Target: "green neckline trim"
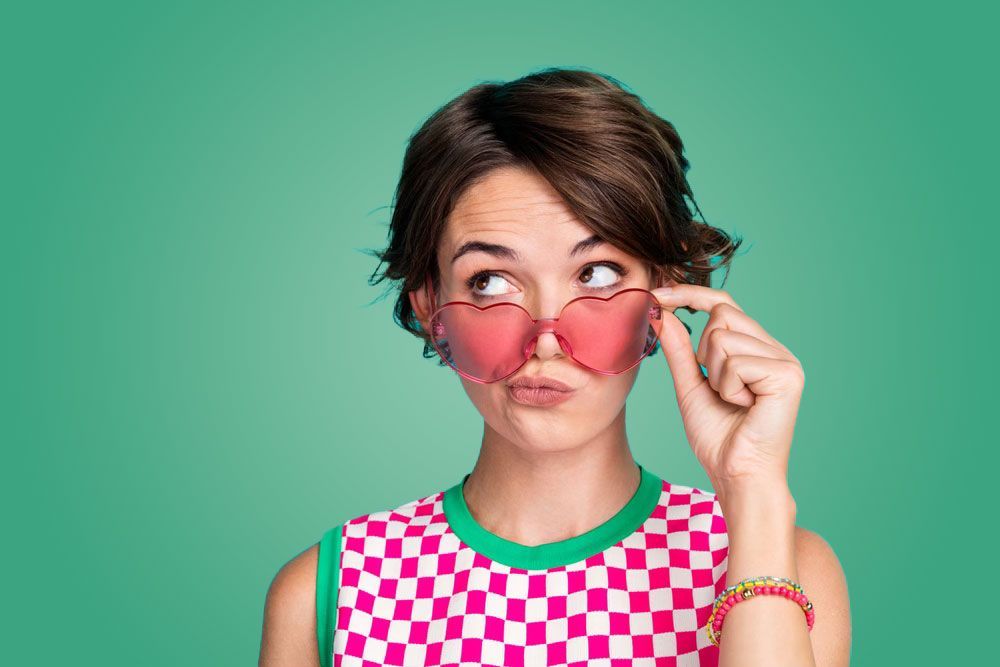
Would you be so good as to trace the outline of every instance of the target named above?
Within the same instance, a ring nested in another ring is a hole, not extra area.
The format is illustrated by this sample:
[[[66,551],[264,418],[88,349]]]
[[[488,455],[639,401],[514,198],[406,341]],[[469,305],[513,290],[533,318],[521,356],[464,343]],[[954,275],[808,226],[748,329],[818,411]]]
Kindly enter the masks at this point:
[[[482,527],[473,517],[465,501],[463,487],[471,472],[464,475],[461,481],[445,491],[443,498],[443,511],[450,527],[457,537],[475,551],[497,562],[511,567],[533,570],[547,569],[579,562],[599,553],[631,534],[641,526],[657,506],[662,490],[662,480],[636,462],[641,474],[638,488],[628,502],[612,517],[585,533],[559,541],[532,546],[523,545],[503,538]]]

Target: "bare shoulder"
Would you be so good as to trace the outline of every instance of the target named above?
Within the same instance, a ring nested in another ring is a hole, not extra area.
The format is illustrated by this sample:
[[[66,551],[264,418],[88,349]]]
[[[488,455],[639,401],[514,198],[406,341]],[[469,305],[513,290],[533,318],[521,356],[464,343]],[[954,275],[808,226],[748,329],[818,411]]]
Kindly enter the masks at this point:
[[[846,577],[840,562],[830,544],[817,532],[795,525],[796,560],[800,583],[814,608],[816,621],[810,634],[817,667],[848,667],[850,660],[851,636],[850,607]]]
[[[320,666],[316,634],[316,579],[318,556],[318,544],[313,544],[281,567],[270,584],[266,597],[259,667],[316,667]]]

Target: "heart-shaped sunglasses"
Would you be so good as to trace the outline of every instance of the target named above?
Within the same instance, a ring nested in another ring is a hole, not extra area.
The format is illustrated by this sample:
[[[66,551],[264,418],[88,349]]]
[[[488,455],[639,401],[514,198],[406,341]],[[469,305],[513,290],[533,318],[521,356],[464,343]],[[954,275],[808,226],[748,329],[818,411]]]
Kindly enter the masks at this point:
[[[626,288],[608,297],[582,296],[573,299],[564,305],[558,317],[534,319],[519,303],[501,302],[482,307],[466,301],[451,301],[435,309],[429,319],[432,342],[440,357],[460,375],[478,383],[492,383],[510,376],[523,366],[532,355],[540,333],[553,332],[562,350],[578,363],[597,373],[615,375],[630,370],[655,348],[662,325],[662,311],[658,298],[649,291],[641,288]],[[426,286],[432,305],[435,299],[430,279]]]

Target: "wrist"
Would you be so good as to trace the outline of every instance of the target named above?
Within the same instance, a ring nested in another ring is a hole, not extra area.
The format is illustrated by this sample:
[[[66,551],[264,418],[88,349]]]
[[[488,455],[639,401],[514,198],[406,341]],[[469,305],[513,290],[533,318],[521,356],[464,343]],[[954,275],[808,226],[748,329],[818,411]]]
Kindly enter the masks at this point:
[[[798,576],[795,549],[795,502],[787,488],[783,489],[778,485],[730,487],[718,494],[722,513],[725,519],[728,544],[727,586],[747,577],[768,575],[782,576],[797,580]]]
[[[789,515],[794,518],[796,511],[796,503],[785,478],[742,478],[723,481],[713,481],[712,485],[724,510],[728,509],[730,514],[745,513],[760,513]]]

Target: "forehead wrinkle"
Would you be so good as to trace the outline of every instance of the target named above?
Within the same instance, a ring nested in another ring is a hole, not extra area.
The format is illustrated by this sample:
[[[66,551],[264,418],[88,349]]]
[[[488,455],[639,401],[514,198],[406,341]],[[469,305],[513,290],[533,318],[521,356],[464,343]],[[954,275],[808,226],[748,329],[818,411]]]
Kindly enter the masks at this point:
[[[523,243],[527,248],[536,245],[544,247],[547,251],[552,248],[553,239],[543,235],[546,230],[562,235],[547,225],[577,224],[575,216],[561,207],[557,208],[556,215],[546,215],[545,211],[535,210],[525,215],[515,215],[499,217],[513,212],[520,213],[524,211],[523,207],[506,207],[460,213],[449,222],[447,236],[450,240],[443,249],[450,265],[457,260],[451,260],[457,250],[470,241],[507,246],[524,261],[524,254],[518,251],[517,246]],[[496,237],[510,237],[521,243],[513,243]]]
[[[556,222],[569,221],[575,219],[574,215],[563,206],[556,203],[551,205],[537,206],[496,206],[480,205],[472,206],[470,210],[460,210],[453,212],[452,219],[458,223],[464,222],[475,223],[485,218],[496,218],[497,222],[509,221],[514,222],[529,221],[536,221],[543,216]]]
[[[488,255],[501,259],[527,261],[525,253],[538,246],[541,255],[548,256],[554,247],[561,246],[566,235],[573,237],[566,245],[570,250],[589,232],[558,193],[532,190],[526,193],[511,191],[510,186],[491,183],[489,187],[482,187],[469,191],[453,208],[446,225],[446,242],[442,250],[442,264],[455,265],[465,254]],[[476,243],[504,246],[513,250],[504,257],[501,250],[495,253],[490,249],[465,249],[458,259],[454,255],[465,246]],[[580,228],[580,234],[567,233],[566,225]]]

